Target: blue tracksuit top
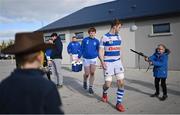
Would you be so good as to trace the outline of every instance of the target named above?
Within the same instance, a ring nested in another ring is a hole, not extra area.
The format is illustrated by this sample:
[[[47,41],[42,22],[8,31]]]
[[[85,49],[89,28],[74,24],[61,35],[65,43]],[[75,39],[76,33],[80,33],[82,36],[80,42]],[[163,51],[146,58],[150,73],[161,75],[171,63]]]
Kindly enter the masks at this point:
[[[149,60],[152,61],[153,65],[154,65],[153,72],[154,77],[159,78],[167,78],[168,64],[168,58],[169,52],[166,52],[162,54],[160,54],[156,51],[153,55],[149,57]]]
[[[99,53],[99,46],[100,44],[98,39],[94,38],[87,37],[82,40],[82,44],[81,45],[83,58],[90,59],[92,59],[98,57]]]
[[[81,56],[81,46],[79,42],[70,42],[68,45],[67,50],[68,54],[78,54],[79,59]]]

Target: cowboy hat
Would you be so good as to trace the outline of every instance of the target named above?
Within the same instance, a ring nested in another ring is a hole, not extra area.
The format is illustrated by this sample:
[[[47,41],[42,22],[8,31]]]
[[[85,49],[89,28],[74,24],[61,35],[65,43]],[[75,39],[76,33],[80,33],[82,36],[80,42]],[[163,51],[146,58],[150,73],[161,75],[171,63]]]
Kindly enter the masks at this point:
[[[42,32],[25,32],[23,33],[16,33],[15,38],[15,43],[2,50],[2,53],[7,54],[21,54],[32,53],[37,51],[44,50],[48,48],[52,48],[54,44],[44,43],[44,39],[43,34]]]

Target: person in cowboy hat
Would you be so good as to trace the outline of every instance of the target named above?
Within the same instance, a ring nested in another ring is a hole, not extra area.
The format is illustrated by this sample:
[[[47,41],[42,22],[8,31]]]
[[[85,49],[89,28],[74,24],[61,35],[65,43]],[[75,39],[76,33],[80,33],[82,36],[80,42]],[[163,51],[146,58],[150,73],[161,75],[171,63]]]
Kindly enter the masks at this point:
[[[44,56],[42,51],[49,47],[53,47],[53,45],[48,44],[44,44],[43,33],[37,32],[28,32],[24,33],[17,33],[15,37],[15,43],[1,51],[6,54],[14,54],[16,58],[17,68],[12,72],[10,76],[3,80],[0,84],[0,113],[11,113],[16,114],[25,113],[23,114],[32,113],[38,113],[42,114],[49,113],[55,113],[62,114],[64,113],[61,108],[62,105],[60,97],[57,89],[55,84],[44,77],[44,72],[39,69],[42,64]]]

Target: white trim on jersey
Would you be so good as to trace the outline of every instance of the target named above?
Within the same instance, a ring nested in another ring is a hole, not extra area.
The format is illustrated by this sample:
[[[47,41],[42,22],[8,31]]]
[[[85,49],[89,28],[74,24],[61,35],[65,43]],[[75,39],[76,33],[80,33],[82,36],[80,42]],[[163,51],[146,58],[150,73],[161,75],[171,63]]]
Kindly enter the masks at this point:
[[[115,59],[116,60],[120,58],[120,56],[104,56],[104,60],[114,60]]]

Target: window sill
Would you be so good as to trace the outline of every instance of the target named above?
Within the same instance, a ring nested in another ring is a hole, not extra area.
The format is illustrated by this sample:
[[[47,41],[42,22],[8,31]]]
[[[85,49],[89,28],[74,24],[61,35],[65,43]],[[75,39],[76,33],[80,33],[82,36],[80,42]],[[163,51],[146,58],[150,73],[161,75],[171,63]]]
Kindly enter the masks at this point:
[[[161,33],[153,34],[149,34],[149,37],[153,37],[162,36],[170,36],[174,34],[170,32],[171,33]]]
[[[80,42],[84,39],[77,39],[78,42]]]
[[[66,43],[66,40],[61,40],[62,43]]]

